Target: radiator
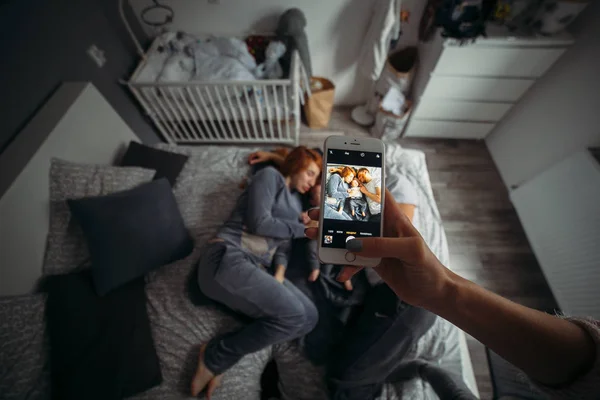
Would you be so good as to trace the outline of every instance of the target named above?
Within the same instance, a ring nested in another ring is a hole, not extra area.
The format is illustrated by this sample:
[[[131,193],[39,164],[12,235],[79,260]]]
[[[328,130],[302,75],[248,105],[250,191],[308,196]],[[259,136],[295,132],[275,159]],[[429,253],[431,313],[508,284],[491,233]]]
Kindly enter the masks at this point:
[[[525,231],[551,289],[560,308],[566,315],[590,316],[600,320],[600,165],[588,150],[578,153],[555,165],[513,191],[511,197]]]

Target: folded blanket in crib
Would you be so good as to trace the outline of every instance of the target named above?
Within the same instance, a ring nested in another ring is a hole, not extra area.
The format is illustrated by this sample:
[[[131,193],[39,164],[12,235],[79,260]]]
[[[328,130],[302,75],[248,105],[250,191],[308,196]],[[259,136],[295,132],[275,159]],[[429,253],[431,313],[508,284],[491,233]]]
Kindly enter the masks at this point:
[[[222,80],[233,80],[241,81],[256,80],[255,72],[257,67],[255,59],[248,50],[245,42],[237,38],[219,37],[200,39],[188,34],[168,32],[160,37],[161,44],[159,51],[166,53],[167,57],[149,57],[148,63],[165,63],[161,66],[156,65],[153,69],[159,72],[155,79],[160,82],[177,82],[193,80],[213,81]]]

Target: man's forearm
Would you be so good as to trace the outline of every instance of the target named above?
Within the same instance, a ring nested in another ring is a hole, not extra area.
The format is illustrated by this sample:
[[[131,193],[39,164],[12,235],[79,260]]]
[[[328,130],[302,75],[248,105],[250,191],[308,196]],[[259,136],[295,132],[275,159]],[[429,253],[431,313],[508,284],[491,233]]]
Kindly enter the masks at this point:
[[[285,159],[285,157],[277,153],[272,152],[271,155],[271,161],[273,162],[279,167],[282,165]]]
[[[370,193],[368,190],[366,190],[365,195],[372,200],[378,203],[381,203],[381,196],[379,195]]]
[[[596,356],[594,342],[584,329],[573,323],[545,313],[522,306],[486,290],[449,271],[450,282],[443,297],[427,308],[461,328],[522,370],[532,378],[547,385],[556,386],[567,383],[586,372],[592,366]]]

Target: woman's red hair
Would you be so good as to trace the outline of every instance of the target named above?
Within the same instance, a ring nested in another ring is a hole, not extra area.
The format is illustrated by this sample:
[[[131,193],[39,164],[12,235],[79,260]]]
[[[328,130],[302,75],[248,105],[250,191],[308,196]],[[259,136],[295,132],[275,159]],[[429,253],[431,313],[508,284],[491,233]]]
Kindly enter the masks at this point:
[[[355,178],[357,174],[355,170],[351,167],[345,166],[345,168],[344,166],[340,172],[340,175],[344,178],[345,178],[352,174]]]
[[[287,177],[291,176],[308,168],[311,162],[314,162],[318,167],[320,171],[322,167],[322,156],[316,151],[309,149],[304,146],[298,146],[291,151],[286,157],[281,166],[280,171],[283,176]]]

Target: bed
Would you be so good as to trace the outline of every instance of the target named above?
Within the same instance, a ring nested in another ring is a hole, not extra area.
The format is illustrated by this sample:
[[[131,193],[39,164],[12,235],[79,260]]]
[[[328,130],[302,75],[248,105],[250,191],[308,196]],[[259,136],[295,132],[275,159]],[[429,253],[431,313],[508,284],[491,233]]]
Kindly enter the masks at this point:
[[[184,259],[157,269],[146,276],[146,307],[163,378],[162,384],[133,397],[137,399],[189,399],[189,384],[196,365],[199,347],[215,335],[241,327],[242,321],[234,315],[216,307],[194,305],[190,296],[193,285],[195,264],[206,242],[230,213],[241,191],[239,184],[248,173],[247,156],[253,148],[229,146],[210,146],[190,147],[159,144],[159,148],[190,155],[173,190],[186,225],[195,239],[195,249]],[[32,289],[43,268],[35,264],[37,255],[44,252],[44,242],[30,240],[38,226],[47,226],[48,187],[25,185],[32,180],[47,179],[50,158],[57,155],[67,160],[83,162],[90,159],[96,162],[110,163],[124,144],[131,140],[132,133],[92,85],[87,85],[66,109],[53,103],[52,110],[60,115],[60,123],[48,130],[43,121],[34,119],[28,133],[17,142],[23,146],[19,154],[29,153],[21,172],[14,176],[8,191],[13,199],[20,199],[19,209],[36,211],[28,216],[28,225],[15,220],[22,234],[5,236],[7,248],[26,249],[12,252],[11,265],[3,264],[3,271],[29,269],[26,279]],[[16,323],[1,327],[11,332],[1,331],[0,360],[12,362],[1,378],[18,373],[18,383],[33,382],[25,387],[28,398],[39,399],[48,398],[49,380],[46,343],[43,339],[45,296],[35,293],[6,297],[6,291],[0,299],[0,317],[10,314],[17,319]],[[223,385],[214,393],[214,399],[261,399],[260,377],[266,365],[273,359],[277,364],[280,378],[278,385],[284,399],[327,399],[327,394],[322,369],[313,366],[293,342],[270,347],[245,357],[224,375]],[[386,174],[393,194],[395,189],[393,177],[403,173],[418,189],[420,205],[413,221],[442,262],[448,263],[448,249],[446,239],[429,180],[424,153],[389,144],[386,151],[388,166]],[[464,333],[440,317],[413,350],[413,354],[435,362],[460,374],[473,393],[477,391]],[[386,385],[380,399],[425,399],[436,398],[428,384],[418,379]],[[90,115],[102,108],[102,116],[114,129],[115,134],[105,137],[102,156],[98,154],[98,145],[91,145],[87,135]],[[73,133],[72,142],[82,145],[56,147],[56,141]],[[3,218],[16,208],[15,202],[1,210]],[[32,141],[28,135],[45,132],[44,140]],[[20,348],[15,344],[24,336],[32,338]],[[9,288],[15,281],[11,278],[3,287]],[[7,388],[6,382],[0,380],[0,388]],[[9,225],[2,225],[3,232],[8,232]]]
[[[276,143],[297,144],[300,124],[300,106],[308,89],[306,72],[296,51],[292,54],[289,78],[276,79],[257,79],[250,71],[255,70],[250,54],[239,52],[238,59],[226,57],[233,65],[231,69],[198,60],[199,49],[194,54],[194,46],[216,40],[233,43],[239,47],[242,42],[234,38],[212,38],[207,35],[186,35],[178,39],[176,33],[166,32],[155,39],[126,84],[167,142],[179,144],[218,143]],[[212,68],[203,68],[200,74],[200,66],[209,64]]]
[[[165,380],[172,383],[156,388],[135,399],[180,398],[172,394],[173,390],[181,392],[187,390],[188,380],[180,377],[190,377],[195,366],[195,351],[190,352],[190,344],[194,344],[194,349],[217,333],[226,332],[240,325],[235,318],[215,308],[193,306],[185,293],[175,289],[185,287],[193,262],[201,252],[203,244],[211,237],[233,208],[240,190],[239,183],[247,174],[247,155],[253,149],[233,147],[224,148],[211,146],[198,148],[164,145],[157,147],[190,156],[174,190],[186,223],[197,239],[195,254],[187,259],[153,273],[147,288],[149,312],[160,359],[164,362],[163,374],[168,375]],[[254,379],[257,386],[260,372],[270,359],[276,360],[280,377],[279,388],[285,400],[308,400],[327,399],[327,394],[322,369],[314,366],[303,356],[299,348],[291,342],[247,356],[229,372],[225,374],[225,384],[218,398],[235,398],[232,386],[241,384],[240,379]],[[387,169],[386,173],[392,194],[395,189],[393,175],[404,174],[417,188],[421,206],[417,210],[414,221],[427,242],[443,263],[448,264],[448,247],[429,179],[424,152],[408,150],[392,144],[386,150]],[[413,354],[461,374],[466,384],[474,393],[478,394],[464,333],[445,320],[439,318],[435,324],[419,342]],[[380,399],[437,399],[429,384],[419,379],[386,386]],[[260,387],[254,386],[244,398],[259,398]],[[215,207],[213,199],[219,199],[219,207]]]

